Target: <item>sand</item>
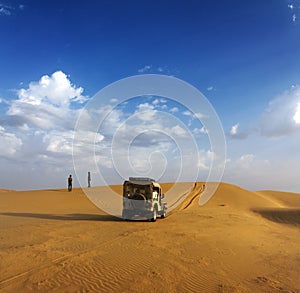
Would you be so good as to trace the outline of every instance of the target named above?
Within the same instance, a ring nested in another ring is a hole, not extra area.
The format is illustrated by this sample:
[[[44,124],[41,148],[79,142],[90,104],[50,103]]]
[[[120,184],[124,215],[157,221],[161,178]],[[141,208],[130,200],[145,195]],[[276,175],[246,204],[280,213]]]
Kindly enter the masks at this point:
[[[198,205],[202,183],[198,183],[189,193],[184,194],[185,185],[175,197],[175,192],[165,195],[173,209],[165,219],[158,219],[156,223],[143,221],[125,221],[106,214],[91,203],[80,189],[75,189],[70,193],[63,189],[59,190],[30,191],[18,192],[0,192],[0,292],[300,292],[300,195],[273,191],[252,192],[233,185],[222,183],[213,198],[204,206]],[[113,186],[114,190],[121,192],[121,186]],[[165,189],[171,188],[172,184],[166,184]],[[181,195],[181,200],[175,201]]]

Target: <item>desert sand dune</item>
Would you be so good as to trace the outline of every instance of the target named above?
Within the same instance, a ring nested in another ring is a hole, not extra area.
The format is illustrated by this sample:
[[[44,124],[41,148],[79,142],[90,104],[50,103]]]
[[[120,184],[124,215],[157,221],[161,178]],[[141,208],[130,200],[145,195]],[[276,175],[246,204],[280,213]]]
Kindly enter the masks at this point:
[[[192,184],[183,183],[176,191],[171,183],[164,185],[167,201],[174,207],[166,219],[159,219],[154,223],[143,221],[124,221],[120,218],[109,215],[97,208],[79,188],[70,192],[59,190],[33,191],[0,193],[0,292],[300,292],[300,253],[299,212],[296,205],[299,195],[264,192],[251,192],[233,185],[222,183],[213,198],[204,206],[199,206],[199,199],[203,196],[202,183]],[[114,191],[121,195],[122,186],[111,186]],[[96,187],[97,192],[101,195],[102,187]]]
[[[299,194],[295,193],[282,192],[276,191],[259,191],[258,193],[263,195],[268,196],[268,197],[278,201],[279,202],[284,206],[282,207],[293,207],[291,208],[299,207],[300,209],[300,198]]]
[[[271,201],[275,203],[276,201],[278,208],[270,208],[266,207],[254,208],[253,211],[259,214],[269,220],[278,223],[291,225],[300,226],[300,198],[299,194],[293,193],[274,191],[260,191],[256,193],[265,198],[267,198]]]

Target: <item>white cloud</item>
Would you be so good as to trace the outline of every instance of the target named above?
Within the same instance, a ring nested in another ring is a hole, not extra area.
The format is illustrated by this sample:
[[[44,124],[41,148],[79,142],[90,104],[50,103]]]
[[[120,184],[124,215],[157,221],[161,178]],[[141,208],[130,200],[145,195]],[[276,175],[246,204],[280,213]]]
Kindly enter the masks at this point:
[[[174,126],[171,129],[171,133],[175,134],[176,136],[185,137],[187,136],[187,134],[186,130],[185,130],[181,127],[178,125]]]
[[[136,117],[141,120],[144,121],[151,121],[154,119],[157,112],[157,110],[155,110],[154,106],[148,103],[142,103],[137,106],[137,110],[135,112]]]
[[[18,99],[11,102],[7,114],[10,118],[10,123],[21,126],[26,124],[30,127],[37,127],[42,129],[65,128],[72,128],[77,115],[77,111],[70,108],[71,103],[75,103],[80,104],[88,98],[82,95],[83,89],[80,87],[77,88],[72,85],[66,74],[60,71],[57,71],[50,76],[46,75],[42,76],[38,82],[31,82],[28,89],[22,89],[18,91]]]
[[[233,136],[237,134],[238,129],[239,125],[239,123],[236,124],[231,127],[230,134],[231,135]]]
[[[63,133],[59,132],[57,133],[50,133],[44,136],[44,142],[48,144],[47,148],[47,152],[48,151],[55,153],[63,153],[68,155],[72,155],[72,144],[74,133],[72,132],[67,132]]]
[[[55,106],[68,106],[72,102],[77,102],[81,103],[87,100],[86,96],[82,96],[83,88],[79,87],[79,89],[72,85],[66,74],[61,71],[58,71],[53,73],[50,77],[47,75],[42,76],[39,82],[31,82],[28,89],[22,89],[18,92],[19,100],[25,103],[35,105],[39,105],[43,102]]]
[[[300,97],[300,86],[293,86],[290,90],[285,92],[270,102],[267,109],[263,113],[260,118],[258,127],[260,132],[263,136],[272,137],[288,136],[300,132],[300,125],[298,121]]]
[[[247,153],[235,158],[227,158],[226,166],[223,178],[223,181],[227,181],[242,186],[243,188],[256,189],[270,189],[274,181],[278,181],[280,184],[280,178],[279,171],[280,167],[276,164],[265,159],[262,159],[251,153]]]
[[[297,14],[296,13],[300,7],[298,6],[300,5],[296,6],[292,3],[289,3],[287,6],[291,13],[292,21],[294,23],[296,23],[297,18]]]
[[[227,134],[230,138],[237,139],[244,139],[248,137],[249,133],[245,131],[240,131],[239,128],[239,123],[236,123],[236,124],[232,126],[228,134]]]
[[[0,156],[5,157],[10,157],[12,156],[19,150],[23,143],[21,139],[17,137],[14,133],[7,132],[5,128],[1,126],[0,127]]]
[[[28,87],[22,89],[17,92],[17,99],[6,102],[3,98],[2,102],[9,104],[8,109],[1,121],[2,125],[7,126],[7,130],[0,126],[0,149],[1,157],[6,157],[5,164],[2,160],[0,165],[2,165],[1,172],[5,168],[9,168],[16,164],[20,165],[34,174],[45,174],[46,170],[55,168],[60,170],[57,175],[53,174],[50,176],[54,181],[59,182],[58,176],[61,176],[66,169],[70,170],[72,163],[72,146],[75,123],[80,112],[81,105],[87,98],[82,95],[83,89],[72,85],[67,75],[60,71],[57,71],[50,76],[46,75],[42,76],[38,82],[31,82]],[[31,179],[32,188],[47,186],[47,179],[38,182]],[[88,133],[85,133],[85,138],[89,137]],[[25,182],[22,182],[25,186],[29,185]],[[18,166],[15,170],[21,170]]]
[[[141,73],[145,73],[151,70],[152,66],[151,65],[147,65],[142,68],[138,69],[138,72]]]
[[[197,146],[190,146],[196,143],[190,137],[189,133],[177,115],[170,115],[170,113],[178,113],[181,117],[179,108],[174,107],[169,111],[163,111],[168,105],[168,99],[160,98],[138,104],[134,109],[130,101],[114,108],[111,100],[108,104],[99,106],[93,109],[89,108],[82,108],[82,103],[85,99],[82,88],[74,86],[67,75],[59,71],[49,76],[45,75],[39,81],[30,83],[28,87],[20,90],[17,99],[10,101],[8,105],[8,110],[1,122],[4,125],[9,125],[9,132],[2,129],[1,146],[5,146],[11,153],[1,152],[14,159],[4,163],[6,168],[13,165],[15,161],[21,160],[23,168],[36,171],[31,174],[45,174],[55,168],[57,172],[39,182],[32,180],[31,186],[41,188],[50,182],[58,182],[57,187],[61,186],[60,179],[65,173],[74,174],[72,163],[72,156],[83,162],[80,166],[82,174],[86,177],[86,171],[92,169],[95,164],[108,175],[109,180],[116,180],[111,174],[118,165],[128,175],[129,164],[133,164],[134,172],[149,172],[156,177],[165,174],[171,178],[180,173],[181,167],[181,158],[174,160],[174,156],[184,150],[183,166],[189,171],[184,174],[187,180],[196,170],[198,161],[195,157]],[[210,162],[203,159],[209,154],[203,154],[201,160],[201,168],[206,172]],[[82,129],[73,129],[80,114]],[[91,131],[93,125],[97,125],[99,129]],[[190,112],[191,121],[196,115]],[[96,124],[103,119],[101,125]],[[76,141],[72,140],[76,135]]]
[[[186,116],[188,116],[192,118],[193,119],[200,119],[200,120],[204,118],[207,118],[207,116],[199,112],[195,113],[190,112],[192,111],[186,110],[182,113],[182,114]]]
[[[160,109],[164,110],[168,109],[167,102],[167,100],[163,98],[157,98],[152,101],[152,105],[154,105],[156,109]]]
[[[158,105],[160,103],[159,99],[155,99],[152,103],[154,105]]]
[[[194,113],[193,117],[196,119],[200,119],[207,118],[207,116],[199,112],[198,113]]]
[[[149,72],[157,72],[159,74],[164,74],[162,73],[170,75],[171,72],[170,71],[166,66],[158,66],[158,67],[150,65],[145,65],[145,66],[139,69],[138,68],[138,73],[142,73],[141,74]]]
[[[246,155],[242,155],[238,160],[238,164],[239,162],[242,166],[243,167],[247,167],[253,162],[255,157],[254,154],[244,154]]]
[[[187,110],[185,110],[182,114],[186,116],[193,116],[193,113]]]
[[[260,167],[264,166],[268,166],[269,162],[267,160],[263,160],[256,158],[255,154],[249,153],[248,154],[244,154],[236,158],[228,158],[227,161],[227,166],[226,171],[227,175],[230,174],[234,174],[233,177],[239,174],[243,173],[248,176],[245,172],[249,172],[253,173],[257,172]]]
[[[195,134],[208,134],[208,132],[206,128],[204,127],[200,127],[202,128],[194,128],[192,132]]]
[[[159,98],[157,98],[153,100],[152,103],[152,104],[156,106],[160,104],[166,104],[167,102],[167,100],[163,98],[157,99]],[[164,105],[160,107],[166,106],[167,105]]]
[[[113,104],[118,102],[118,99],[116,98],[112,98],[112,100],[111,98],[109,102]]]
[[[5,5],[7,4],[0,3],[0,16],[2,15],[9,16],[13,14],[13,13],[16,9],[23,10],[25,6],[21,4],[17,7],[14,7],[10,5]]]
[[[210,86],[206,89],[209,91],[215,90],[214,89],[214,87],[212,86]]]
[[[288,154],[283,159],[276,154],[275,158],[267,159],[265,153],[263,157],[250,153],[239,156],[238,158],[228,158],[227,160],[225,172],[222,180],[233,183],[250,190],[260,190],[265,189],[288,191],[299,192],[299,156],[295,156],[289,157]],[[267,153],[272,156],[271,150]]]
[[[233,139],[245,139],[251,134],[256,132],[257,133],[264,137],[285,137],[300,133],[300,86],[294,85],[289,90],[284,92],[276,98],[270,101],[267,108],[263,112],[260,116],[255,123],[257,125],[251,129],[247,129],[242,131],[241,132],[239,123],[234,124],[230,129],[227,134],[227,136]]]
[[[116,132],[120,125],[123,118],[124,118],[124,114],[121,109],[116,109],[111,105],[105,105],[101,107],[102,108],[92,110],[88,112],[84,110],[84,111],[81,112],[85,117],[86,122],[84,124],[86,125],[86,129],[89,129],[91,125],[95,124],[100,122],[98,121],[102,121],[101,128],[98,130],[105,136],[111,136]]]
[[[0,3],[0,15],[4,15],[9,16],[11,15],[14,8],[10,6],[6,5]]]
[[[293,118],[296,123],[296,124],[300,124],[300,101],[297,105],[296,111],[293,117]]]
[[[209,170],[210,166],[212,162],[212,160],[216,159],[216,154],[213,152],[209,150],[206,151],[202,149],[198,151],[198,160],[197,167],[201,169],[208,170]]]
[[[169,112],[174,113],[180,112],[178,111],[180,110],[176,107],[174,107],[170,109]]]

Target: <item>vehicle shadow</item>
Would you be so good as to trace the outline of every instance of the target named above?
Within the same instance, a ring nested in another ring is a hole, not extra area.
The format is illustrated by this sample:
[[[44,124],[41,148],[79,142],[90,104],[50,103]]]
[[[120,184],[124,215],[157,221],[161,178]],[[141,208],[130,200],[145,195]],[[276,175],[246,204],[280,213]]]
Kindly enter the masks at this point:
[[[44,219],[52,220],[69,221],[104,221],[113,222],[124,221],[123,219],[112,215],[108,215],[86,214],[65,214],[61,215],[57,214],[53,214],[33,213],[25,213],[7,212],[3,212],[5,213],[0,213],[0,215],[15,217],[33,218]]]

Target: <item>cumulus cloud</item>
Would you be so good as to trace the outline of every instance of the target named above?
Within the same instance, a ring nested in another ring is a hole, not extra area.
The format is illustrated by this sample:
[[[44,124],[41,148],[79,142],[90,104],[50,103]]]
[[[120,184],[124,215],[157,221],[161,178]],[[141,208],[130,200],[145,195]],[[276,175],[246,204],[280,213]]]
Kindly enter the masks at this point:
[[[180,125],[175,125],[177,126],[173,126],[171,129],[171,132],[177,136],[184,137],[188,136],[187,135],[186,129],[185,131],[182,127],[178,126]]]
[[[204,127],[200,127],[202,128],[194,128],[192,132],[195,134],[208,134],[208,132],[206,128]]]
[[[185,110],[182,114],[186,116],[193,116],[193,113],[187,110]]]
[[[300,86],[292,86],[291,89],[284,92],[280,95],[274,99],[269,102],[268,106],[256,120],[254,127],[244,130],[240,130],[240,124],[239,122],[233,125],[227,133],[227,137],[234,139],[243,139],[247,138],[250,134],[257,133],[264,137],[283,137],[290,136],[295,134],[300,133]]]
[[[5,157],[10,157],[12,156],[19,150],[23,143],[21,139],[19,138],[13,133],[8,132],[4,127],[0,126],[0,156]]]
[[[82,95],[83,89],[80,87],[77,88],[73,85],[71,83],[66,74],[61,71],[57,71],[50,76],[46,75],[42,76],[38,82],[30,82],[28,89],[20,89],[18,92],[18,99],[11,102],[7,114],[9,118],[7,121],[8,124],[18,126],[16,125],[22,126],[26,125],[43,129],[63,128],[68,129],[72,128],[74,124],[74,120],[77,115],[76,110],[72,110],[69,106],[73,103],[82,104],[88,98]]]
[[[44,136],[44,141],[47,145],[47,151],[49,151],[53,153],[62,153],[70,155],[72,155],[72,146],[73,134],[72,132],[68,132],[60,133],[62,132],[54,133],[50,133]]]
[[[237,134],[239,125],[239,123],[236,124],[232,126],[230,131],[229,134],[233,136]]]
[[[180,174],[181,166],[185,166],[187,181],[191,174],[199,168],[207,172],[209,164],[206,158],[207,154],[203,154],[199,165],[196,158],[197,150],[196,142],[191,138],[192,134],[182,120],[182,107],[173,104],[169,111],[169,101],[161,97],[142,98],[141,100],[128,101],[120,105],[115,105],[118,101],[116,97],[112,98],[108,104],[95,106],[95,108],[83,108],[84,103],[87,98],[83,94],[83,89],[72,84],[69,77],[60,70],[50,75],[44,75],[38,81],[30,83],[28,87],[17,91],[17,98],[7,104],[7,110],[1,122],[3,126],[0,131],[1,139],[1,155],[8,159],[14,157],[14,160],[22,160],[22,165],[29,170],[35,170],[35,174],[43,174],[51,170],[50,166],[56,170],[55,174],[51,174],[51,180],[55,181],[56,176],[61,176],[66,172],[72,174],[72,157],[80,160],[80,172],[85,176],[87,170],[95,170],[95,163],[103,170],[110,180],[114,180],[111,174],[116,172],[116,165],[123,170],[126,177],[131,165],[133,174],[142,172],[160,177],[164,174]],[[82,122],[80,130],[75,128],[79,114]],[[41,182],[34,182],[33,187],[43,187]],[[199,115],[189,112],[192,120]],[[98,129],[94,130],[93,125],[97,125]],[[180,156],[183,152],[184,160]],[[6,161],[5,168],[9,167]],[[10,166],[14,163],[11,159]]]
[[[83,88],[79,87],[79,89],[72,85],[66,74],[61,71],[57,71],[50,76],[46,75],[42,76],[38,82],[31,82],[28,89],[22,89],[18,92],[19,100],[25,103],[33,105],[39,105],[43,102],[56,106],[68,106],[72,102],[84,102],[86,99],[86,97],[82,96]]]
[[[206,118],[208,118],[207,115],[205,115],[199,112],[195,113],[192,112],[188,110],[184,110],[182,114],[185,116],[191,117],[193,119],[201,119],[199,120]]]
[[[1,121],[0,138],[0,148],[1,158],[5,160],[5,164],[0,161],[1,172],[13,165],[15,161],[22,162],[22,166],[30,171],[42,174],[51,166],[57,168],[57,174],[62,174],[63,170],[69,169],[72,162],[72,146],[75,123],[78,116],[81,111],[82,103],[88,98],[83,95],[83,88],[74,86],[67,75],[61,71],[58,71],[49,76],[47,75],[42,76],[39,81],[30,83],[28,88],[23,88],[16,92],[18,98],[8,101],[2,98],[2,102],[7,104],[7,111],[2,117]],[[31,180],[32,187],[41,186],[44,182],[35,182]],[[85,139],[90,138],[91,134],[85,133]],[[53,180],[56,175],[51,176]],[[82,145],[86,144],[83,140]]]
[[[147,103],[142,103],[137,106],[137,110],[135,112],[136,117],[143,121],[150,121],[154,119],[157,112],[155,109],[154,105]]]
[[[172,107],[169,112],[174,113],[176,113],[180,110],[176,107]]]
[[[262,135],[268,137],[278,137],[285,136],[293,134],[300,132],[299,114],[300,92],[300,86],[294,86],[289,90],[285,92],[270,102],[267,108],[263,113],[260,118],[259,123],[259,130]]]
[[[254,174],[260,170],[265,169],[270,166],[270,162],[267,160],[262,160],[252,153],[247,153],[235,158],[228,158],[227,161],[227,167],[225,172],[226,176],[232,176],[231,180],[234,180],[235,176],[237,178],[243,177],[241,173],[242,171],[245,175],[244,179],[245,178],[251,174],[253,180],[254,179],[258,176],[253,176],[253,173]]]
[[[153,104],[155,108],[164,110],[168,109],[167,102],[167,100],[163,98],[157,98],[152,101],[152,106]]]
[[[155,99],[152,103],[154,105],[158,105],[160,103],[159,99]]]
[[[216,159],[216,154],[213,152],[209,150],[206,150],[202,149],[198,151],[198,160],[197,167],[201,168],[199,169],[209,170],[210,166],[210,165],[212,162],[212,160]]]
[[[202,119],[207,118],[207,115],[205,115],[199,112],[195,113],[194,113],[193,117],[196,119]]]
[[[231,138],[236,139],[243,139],[247,138],[249,133],[248,133],[244,131],[240,131],[239,128],[239,123],[235,123],[237,124],[233,125],[227,135]]]
[[[296,111],[293,117],[294,120],[296,124],[300,124],[300,102],[298,103],[297,104]]]

